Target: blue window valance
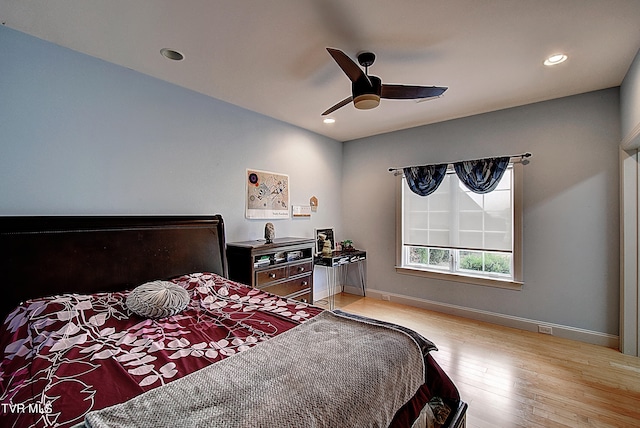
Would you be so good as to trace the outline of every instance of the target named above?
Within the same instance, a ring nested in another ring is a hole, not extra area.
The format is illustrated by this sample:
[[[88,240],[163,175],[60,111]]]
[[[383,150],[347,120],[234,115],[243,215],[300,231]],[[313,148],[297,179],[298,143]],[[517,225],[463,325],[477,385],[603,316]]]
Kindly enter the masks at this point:
[[[470,190],[476,193],[482,194],[490,192],[496,188],[509,164],[511,156],[505,156],[503,157],[495,157],[473,160],[462,161],[453,163],[453,167],[458,177],[465,185]],[[434,192],[442,182],[446,174],[447,170],[448,164],[431,164],[433,165],[415,166],[402,168],[405,178],[410,189],[415,193],[421,196],[426,196]],[[531,156],[530,152],[520,156],[523,158]]]
[[[404,168],[403,171],[409,187],[413,192],[421,196],[426,196],[434,192],[440,185],[446,175],[447,168],[448,164],[440,164],[434,165],[408,167]]]
[[[465,185],[468,189],[476,193],[483,194],[493,191],[497,186],[509,164],[510,157],[500,157],[458,162],[453,164],[456,173],[458,177]]]

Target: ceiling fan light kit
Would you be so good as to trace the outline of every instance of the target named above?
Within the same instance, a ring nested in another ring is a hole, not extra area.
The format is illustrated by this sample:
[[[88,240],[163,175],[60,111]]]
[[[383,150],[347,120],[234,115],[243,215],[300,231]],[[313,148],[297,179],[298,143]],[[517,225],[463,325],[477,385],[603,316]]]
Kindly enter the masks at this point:
[[[372,109],[378,106],[381,98],[392,99],[411,99],[415,100],[441,97],[448,87],[383,84],[379,77],[368,74],[368,67],[375,62],[375,55],[371,52],[360,52],[357,56],[358,62],[365,69],[363,70],[350,58],[342,51],[332,48],[327,48],[327,50],[352,83],[352,95],[339,102],[322,113],[323,117],[352,102],[355,108],[363,110]]]
[[[380,97],[375,94],[363,94],[355,97],[353,101],[354,105],[357,109],[366,110],[374,108],[378,106],[380,102]]]

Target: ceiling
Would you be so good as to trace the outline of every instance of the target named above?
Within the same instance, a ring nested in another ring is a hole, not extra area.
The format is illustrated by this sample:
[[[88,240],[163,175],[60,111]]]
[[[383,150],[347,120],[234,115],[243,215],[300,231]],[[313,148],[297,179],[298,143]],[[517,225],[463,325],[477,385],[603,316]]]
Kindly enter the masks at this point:
[[[0,0],[0,21],[3,25],[69,48],[111,62],[338,140],[345,141],[387,132],[620,85],[640,45],[640,0],[393,0],[137,0]],[[376,52],[376,62],[368,71],[386,83],[445,86],[449,88],[442,98],[419,102],[411,100],[382,100],[380,106],[372,110],[356,110],[351,103],[330,115],[337,121],[329,126],[322,122],[321,112],[350,95],[351,83],[324,48],[336,47],[355,59],[357,53],[364,50]],[[569,60],[554,67],[543,66],[544,57],[559,52],[567,53]],[[171,61],[159,54],[162,47],[177,50],[186,57],[181,61]]]

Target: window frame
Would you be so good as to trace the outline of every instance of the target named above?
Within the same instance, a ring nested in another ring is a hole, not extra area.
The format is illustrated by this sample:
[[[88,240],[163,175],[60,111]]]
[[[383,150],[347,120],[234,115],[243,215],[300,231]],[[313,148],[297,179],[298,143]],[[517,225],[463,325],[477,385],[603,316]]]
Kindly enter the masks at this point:
[[[397,176],[396,195],[396,262],[395,269],[397,273],[413,276],[477,285],[495,287],[516,290],[521,290],[524,283],[523,278],[523,244],[522,240],[523,234],[523,165],[519,162],[513,162],[513,188],[512,192],[513,198],[513,250],[512,254],[513,266],[513,278],[501,278],[493,276],[479,275],[474,275],[470,273],[455,272],[408,265],[404,264],[403,237],[403,223],[404,219],[402,194],[404,182],[402,174]]]

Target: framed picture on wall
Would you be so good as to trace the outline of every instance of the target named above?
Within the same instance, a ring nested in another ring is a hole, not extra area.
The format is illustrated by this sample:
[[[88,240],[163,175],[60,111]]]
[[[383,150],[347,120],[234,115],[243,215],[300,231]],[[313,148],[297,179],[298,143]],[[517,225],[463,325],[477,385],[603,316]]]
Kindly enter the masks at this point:
[[[314,234],[316,241],[316,253],[319,254],[321,253],[324,246],[325,241],[329,240],[331,244],[331,249],[335,251],[335,245],[334,228],[316,228]]]
[[[290,205],[289,176],[284,174],[247,168],[245,177],[246,185],[246,218],[251,219],[278,219],[290,217]]]

